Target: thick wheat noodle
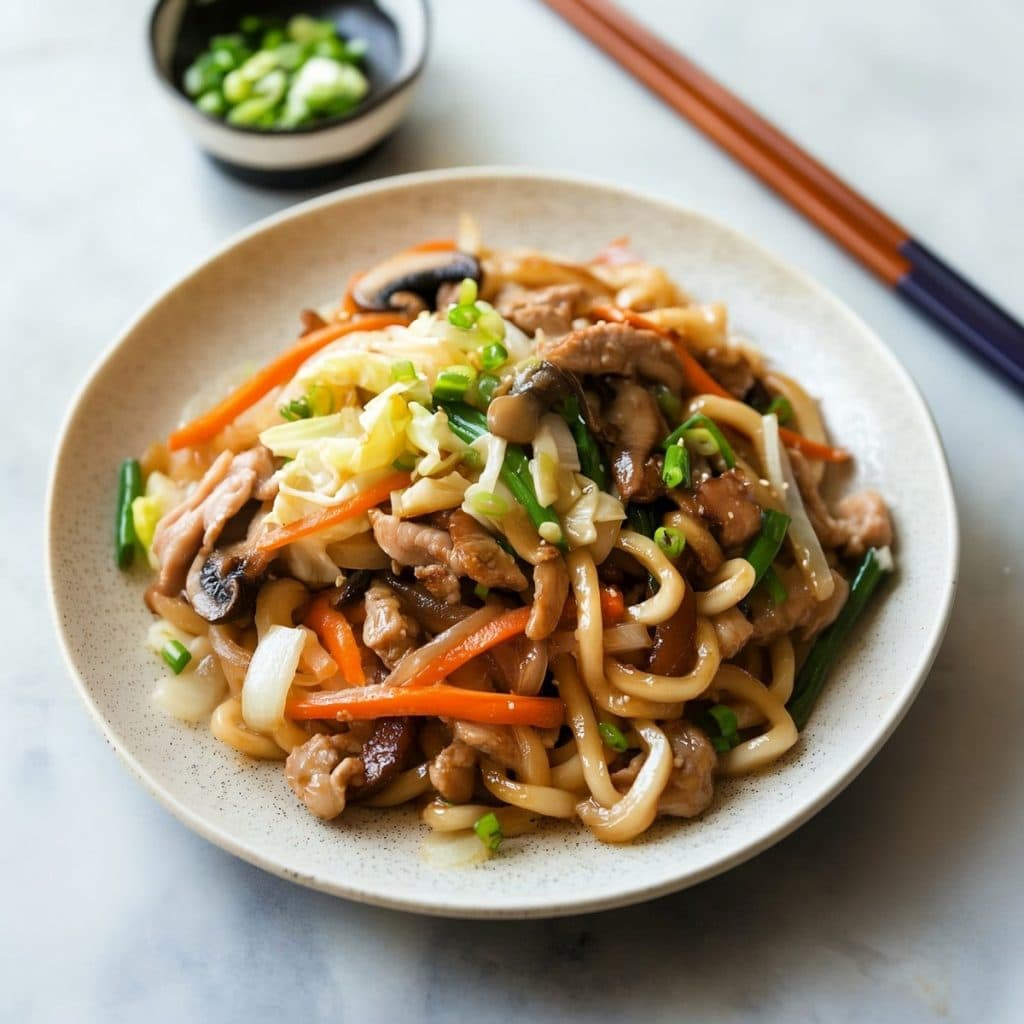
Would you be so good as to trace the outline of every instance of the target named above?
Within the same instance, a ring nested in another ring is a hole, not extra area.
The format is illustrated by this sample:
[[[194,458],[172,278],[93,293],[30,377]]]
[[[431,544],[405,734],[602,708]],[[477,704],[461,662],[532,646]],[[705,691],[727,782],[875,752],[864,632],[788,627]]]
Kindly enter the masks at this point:
[[[572,793],[551,787],[527,784],[511,781],[500,767],[491,761],[485,760],[481,767],[481,773],[485,787],[495,797],[505,803],[549,817],[570,819],[575,816],[576,797]]]
[[[232,693],[236,695],[240,693],[252,654],[249,649],[236,641],[232,636],[232,627],[224,625],[211,625],[208,634],[214,653],[218,660],[219,665]]]
[[[795,655],[792,642],[787,635],[783,635],[772,642],[768,651],[770,659],[771,682],[767,686],[770,693],[783,705],[789,700],[793,690],[795,675]],[[761,707],[745,700],[729,702],[737,718],[738,728],[745,729],[762,725],[766,719]],[[753,658],[748,658],[748,663],[739,666],[749,675],[762,683],[760,666],[750,664]],[[762,648],[747,647],[745,651],[763,652]]]
[[[606,809],[592,799],[580,803],[575,810],[580,818],[600,841],[611,843],[628,842],[647,829],[657,816],[658,801],[670,778],[673,762],[671,746],[664,733],[652,721],[640,719],[632,723],[646,750],[646,758],[629,791],[612,807]]]
[[[295,612],[308,600],[309,592],[303,584],[294,578],[283,578],[269,582],[261,587],[256,601],[255,622],[258,638],[262,639],[272,625],[280,625],[293,628]]]
[[[566,721],[574,734],[583,777],[596,802],[609,808],[620,799],[620,795],[612,783],[603,752],[604,746],[590,699],[579,678],[576,667],[571,658],[563,656],[552,666],[560,694],[566,706]]]
[[[652,701],[676,704],[695,699],[704,693],[712,683],[721,661],[717,637],[713,626],[705,617],[699,617],[695,633],[697,661],[690,673],[680,676],[660,675],[618,662],[609,656],[604,663],[605,675],[609,682],[619,690],[635,698],[642,698]]]
[[[271,738],[248,729],[242,717],[240,697],[232,696],[217,707],[213,713],[210,725],[211,731],[217,739],[239,752],[255,759],[270,760],[283,760],[286,752]]]
[[[301,745],[310,739],[310,734],[298,725],[286,720],[276,729],[272,731],[271,735],[275,743],[288,754],[296,747]]]
[[[683,534],[687,547],[693,549],[698,555],[700,561],[706,560],[711,564],[720,564],[724,559],[720,546],[710,532],[706,524],[696,516],[683,509],[674,509],[665,514],[664,525],[677,529]]]
[[[429,762],[425,762],[401,773],[378,793],[362,802],[365,806],[378,807],[389,807],[396,806],[414,799],[431,790],[432,786],[429,776]]]
[[[547,751],[541,741],[536,729],[525,726],[516,726],[511,729],[518,750],[517,778],[524,783],[541,786],[549,786],[551,774]]]
[[[584,774],[582,760],[578,754],[574,754],[571,758],[560,764],[552,766],[551,773],[551,785],[556,788],[583,794],[589,791]]]
[[[567,562],[577,610],[576,636],[578,649],[577,658],[584,684],[596,705],[613,715],[624,718],[646,718],[665,719],[678,718],[682,710],[681,705],[655,702],[631,696],[611,687],[604,674],[603,635],[598,577],[592,558],[584,550],[570,552]]]
[[[756,574],[752,565],[743,558],[733,558],[725,562],[715,573],[707,578],[711,586],[707,591],[695,591],[697,613],[707,617],[717,615],[737,605],[747,596],[754,585]]]
[[[154,611],[161,617],[183,632],[196,636],[206,636],[210,628],[209,623],[192,610],[185,600],[179,597],[171,597],[159,593],[154,590],[149,596],[149,600]]]
[[[510,806],[497,807],[481,804],[452,805],[435,800],[425,805],[421,813],[421,820],[433,830],[441,832],[454,832],[470,830],[482,816],[493,813],[498,820],[504,837],[511,837],[535,830],[538,823],[538,816],[530,811]]]
[[[765,463],[765,444],[762,430],[761,415],[751,407],[737,400],[711,395],[700,395],[691,400],[686,407],[686,416],[699,412],[706,414],[719,427],[728,426],[747,437],[753,444],[760,462],[763,476]]]
[[[490,602],[436,636],[432,641],[408,653],[384,681],[385,685],[398,686],[409,684],[426,666],[500,614],[500,608],[495,602]]]
[[[685,594],[685,582],[662,550],[653,540],[631,530],[622,530],[614,546],[629,554],[657,579],[659,586],[656,594],[644,601],[625,610],[629,620],[647,625],[656,625],[669,619],[678,610]]]
[[[786,708],[768,688],[737,666],[726,664],[721,666],[711,688],[717,695],[728,694],[748,702],[760,710],[770,726],[767,731],[742,743],[720,757],[719,770],[724,775],[739,775],[754,771],[779,758],[797,742],[798,732]]]

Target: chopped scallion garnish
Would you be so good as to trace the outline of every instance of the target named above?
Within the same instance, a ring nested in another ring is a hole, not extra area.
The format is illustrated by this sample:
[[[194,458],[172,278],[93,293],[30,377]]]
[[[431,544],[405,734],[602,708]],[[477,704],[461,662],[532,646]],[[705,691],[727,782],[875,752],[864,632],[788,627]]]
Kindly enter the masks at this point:
[[[490,592],[490,588],[482,584],[477,583],[474,587],[473,594],[481,600],[486,600]]]
[[[690,466],[689,453],[684,444],[680,442],[672,445],[666,451],[662,473],[663,479],[667,487],[672,488],[690,485]]]
[[[668,436],[662,443],[662,448],[667,451],[674,445],[686,440],[688,432],[698,428],[705,430],[713,440],[728,469],[735,468],[735,454],[719,427],[708,417],[700,412],[689,418],[672,432]]]
[[[480,515],[495,518],[499,518],[507,514],[509,510],[508,502],[502,497],[492,492],[480,491],[469,496],[469,506]]]
[[[495,370],[499,368],[507,362],[509,357],[508,350],[500,343],[496,342],[487,345],[483,347],[480,354],[481,364],[485,370]]]
[[[454,326],[463,330],[468,330],[472,329],[479,319],[481,315],[480,311],[474,303],[467,305],[454,305],[448,310],[447,319]]]
[[[738,720],[732,709],[725,705],[717,704],[708,709],[706,721],[712,744],[717,752],[724,753],[736,746],[741,741],[738,732]]]
[[[790,400],[784,396],[779,395],[774,397],[766,409],[764,415],[776,414],[779,424],[785,424],[793,419],[794,413]]]
[[[664,384],[658,384],[654,390],[654,395],[661,411],[670,424],[678,422],[683,407],[681,398]]]
[[[132,507],[134,500],[142,495],[143,486],[141,465],[136,459],[125,459],[120,468],[115,524],[115,552],[116,562],[119,568],[126,569],[131,565],[137,545],[137,540]]]
[[[307,396],[301,396],[280,407],[280,414],[285,420],[292,421],[309,418],[313,417],[313,411]]]
[[[619,753],[624,752],[628,749],[628,742],[623,732],[615,724],[605,721],[601,721],[598,725],[598,731],[605,745],[610,749]]]
[[[686,542],[685,537],[676,527],[657,527],[654,533],[654,540],[662,551],[671,559],[677,558],[683,552]]]
[[[469,306],[475,304],[478,296],[478,289],[477,282],[471,278],[464,278],[460,283],[458,295],[458,305],[463,306]]]
[[[417,380],[417,374],[414,366],[412,362],[408,360],[400,360],[393,364],[391,370],[391,377],[393,381],[401,383],[411,382]]]
[[[753,566],[755,573],[755,585],[762,580],[769,570],[783,543],[790,523],[790,516],[775,509],[767,508],[762,513],[762,524],[760,533],[748,549],[744,557]]]
[[[434,396],[436,400],[443,401],[460,400],[465,396],[467,389],[476,376],[474,370],[467,366],[454,366],[444,370],[437,377],[434,388]]]
[[[476,820],[473,829],[479,839],[490,851],[495,852],[499,849],[504,838],[500,821],[494,812],[489,812]]]
[[[477,379],[475,390],[480,403],[485,409],[490,403],[494,394],[501,382],[497,376],[489,373],[484,373]]]
[[[178,640],[170,639],[161,648],[160,652],[163,659],[176,675],[180,675],[191,660],[192,656],[188,649]]]

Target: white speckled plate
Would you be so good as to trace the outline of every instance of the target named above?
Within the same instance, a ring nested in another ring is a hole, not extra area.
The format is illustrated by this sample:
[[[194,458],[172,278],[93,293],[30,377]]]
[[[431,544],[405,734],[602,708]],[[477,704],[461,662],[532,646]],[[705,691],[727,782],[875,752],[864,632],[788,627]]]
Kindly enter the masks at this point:
[[[912,702],[936,653],[953,597],[958,553],[955,506],[941,446],[925,405],[910,379],[881,341],[839,301],[735,231],[666,202],[602,184],[513,171],[459,170],[397,178],[329,195],[256,226],[184,278],[144,312],[112,346],[85,384],[67,420],[55,461],[49,508],[49,568],[57,626],[82,697],[118,753],[165,806],[198,833],[256,865],[314,888],[369,903],[451,916],[528,917],[596,910],[654,897],[706,879],[756,854],[803,823],[854,778],[885,741]],[[271,354],[295,333],[299,309],[336,298],[350,273],[417,239],[450,234],[461,210],[476,214],[492,244],[537,246],[584,257],[621,233],[698,297],[726,301],[735,327],[820,397],[832,435],[858,455],[855,484],[873,484],[892,500],[897,525],[899,576],[856,634],[798,747],[773,771],[720,787],[713,808],[701,820],[660,822],[643,840],[627,847],[602,846],[580,828],[558,826],[506,843],[499,858],[479,867],[455,869],[432,868],[419,854],[424,832],[412,811],[349,810],[337,824],[317,823],[292,797],[279,766],[248,762],[218,744],[207,731],[167,719],[149,697],[164,668],[141,645],[150,618],[143,605],[144,573],[123,576],[113,565],[111,531],[118,461],[169,431],[189,397],[189,382]]]

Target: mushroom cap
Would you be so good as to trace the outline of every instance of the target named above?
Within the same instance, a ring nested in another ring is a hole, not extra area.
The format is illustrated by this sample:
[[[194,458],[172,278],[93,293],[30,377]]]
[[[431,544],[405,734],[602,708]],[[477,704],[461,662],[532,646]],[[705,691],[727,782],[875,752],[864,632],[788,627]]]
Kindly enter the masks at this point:
[[[194,611],[211,624],[217,624],[237,618],[252,611],[258,589],[269,563],[268,556],[243,542],[224,549],[216,549],[204,560],[198,572],[190,572],[188,583],[188,596]]]
[[[361,277],[353,289],[353,297],[361,308],[376,311],[401,310],[413,315],[427,308],[434,308],[439,286],[469,278],[479,282],[482,273],[479,261],[471,254],[457,250],[416,251],[408,250],[397,254],[374,266]]]

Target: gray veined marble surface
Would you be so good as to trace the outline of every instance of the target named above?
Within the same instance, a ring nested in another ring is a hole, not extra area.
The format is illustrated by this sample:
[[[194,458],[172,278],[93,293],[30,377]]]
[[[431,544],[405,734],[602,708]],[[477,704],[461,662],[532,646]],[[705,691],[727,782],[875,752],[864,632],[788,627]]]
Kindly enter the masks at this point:
[[[808,826],[752,862],[694,890],[625,911],[548,923],[454,923],[370,909],[323,897],[259,872],[192,835],[146,795],[105,745],[73,692],[52,637],[41,566],[43,484],[58,424],[73,390],[100,350],[138,307],[231,233],[299,198],[245,187],[223,178],[189,146],[149,75],[143,44],[145,3],[9,3],[0,40],[0,210],[4,400],[0,567],[6,712],[0,719],[5,768],[0,780],[0,1018],[15,1021],[438,1021],[988,1021],[1024,1021],[1024,763],[1018,738],[1024,725],[1024,527],[1021,515],[1024,399],[946,342],[793,213],[533,1],[437,0],[433,59],[405,129],[349,175],[348,183],[420,168],[494,162],[586,173],[655,191],[734,223],[822,281],[868,320],[909,367],[934,411],[951,461],[964,530],[961,587],[946,642],[918,702],[883,752],[851,787]],[[1024,83],[1018,66],[1024,7],[1004,0],[867,0],[851,3],[630,0],[635,10],[1024,315],[1019,289],[1024,263]]]

